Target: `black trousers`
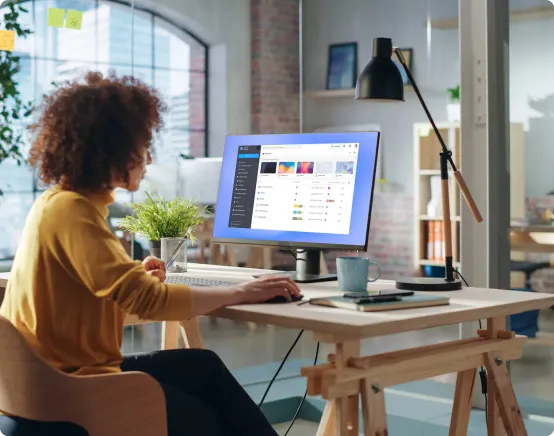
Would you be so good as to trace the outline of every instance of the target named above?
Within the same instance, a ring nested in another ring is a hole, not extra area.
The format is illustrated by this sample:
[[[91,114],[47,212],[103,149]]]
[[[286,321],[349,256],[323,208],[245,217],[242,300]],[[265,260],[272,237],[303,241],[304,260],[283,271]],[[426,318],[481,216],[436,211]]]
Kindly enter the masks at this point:
[[[126,357],[121,367],[123,371],[141,371],[149,374],[160,383],[165,393],[168,427],[168,436],[278,436],[262,413],[215,353],[208,350],[178,349]],[[0,431],[6,436],[86,436],[87,432],[74,424],[62,423],[46,423],[17,418],[0,416]]]
[[[123,371],[140,371],[149,374],[160,383],[165,393],[169,436],[278,436],[257,406],[215,353],[209,350],[193,349],[177,349],[126,357],[121,367]]]

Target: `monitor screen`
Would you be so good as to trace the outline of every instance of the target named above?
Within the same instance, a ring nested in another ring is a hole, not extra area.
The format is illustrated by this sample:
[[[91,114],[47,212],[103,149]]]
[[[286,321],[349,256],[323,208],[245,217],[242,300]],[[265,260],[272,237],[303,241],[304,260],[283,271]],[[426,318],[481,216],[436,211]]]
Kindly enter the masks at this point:
[[[301,248],[320,248],[366,250],[379,141],[379,132],[349,132],[345,133],[324,133],[234,136],[227,137],[224,151],[213,234],[214,243],[242,243]]]

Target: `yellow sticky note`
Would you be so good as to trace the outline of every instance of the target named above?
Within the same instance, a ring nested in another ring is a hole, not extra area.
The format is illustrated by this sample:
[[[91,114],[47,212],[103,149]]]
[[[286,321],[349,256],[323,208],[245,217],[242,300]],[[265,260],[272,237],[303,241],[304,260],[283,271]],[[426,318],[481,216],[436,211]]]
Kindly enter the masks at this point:
[[[77,30],[81,30],[82,23],[83,17],[83,13],[82,11],[72,10],[68,10],[67,13],[66,23],[65,27],[71,29]]]
[[[65,10],[60,8],[49,8],[48,13],[48,26],[60,28],[64,28],[64,22]]]
[[[15,31],[11,30],[0,30],[0,50],[13,51],[14,47],[15,39]]]

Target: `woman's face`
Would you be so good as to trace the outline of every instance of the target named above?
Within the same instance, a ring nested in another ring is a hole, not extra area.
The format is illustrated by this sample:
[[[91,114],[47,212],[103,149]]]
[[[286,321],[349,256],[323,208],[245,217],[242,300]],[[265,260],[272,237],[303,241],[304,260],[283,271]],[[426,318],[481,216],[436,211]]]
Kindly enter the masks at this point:
[[[146,146],[144,152],[142,153],[143,157],[139,162],[134,162],[129,170],[128,175],[128,181],[126,182],[123,177],[119,175],[114,178],[113,184],[115,188],[119,187],[127,190],[131,192],[136,192],[139,188],[141,182],[144,178],[146,173],[146,166],[152,163],[152,158],[149,150]]]

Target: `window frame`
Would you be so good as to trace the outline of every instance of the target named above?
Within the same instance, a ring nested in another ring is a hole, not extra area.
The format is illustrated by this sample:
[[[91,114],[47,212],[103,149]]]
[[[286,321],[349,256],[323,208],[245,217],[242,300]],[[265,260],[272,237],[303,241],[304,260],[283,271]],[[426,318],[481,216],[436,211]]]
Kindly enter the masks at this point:
[[[134,65],[133,54],[129,63],[121,62],[116,63],[121,67],[129,68],[147,68],[152,70],[152,79],[154,79],[156,69],[161,70],[167,69],[162,67],[157,68],[155,60],[156,25],[162,23],[167,24],[167,30],[188,43],[193,42],[199,45],[204,51],[204,69],[189,68],[185,71],[190,75],[197,74],[204,74],[203,110],[204,124],[203,128],[188,128],[187,132],[204,134],[204,144],[203,157],[209,156],[209,133],[208,129],[209,123],[209,45],[197,35],[180,24],[165,16],[142,6],[133,5],[131,2],[123,0],[94,0],[94,5],[96,12],[101,4],[112,4],[126,7],[132,12],[139,12],[149,19],[151,28],[152,57],[150,65]],[[30,85],[34,99],[37,89],[37,66],[40,61],[67,61],[56,56],[51,58],[37,54],[35,48],[31,53],[20,55],[20,58],[29,60],[32,73]],[[32,168],[32,179],[28,190],[6,190],[5,195],[32,195],[33,201],[45,190],[38,183],[36,170]],[[17,3],[30,4],[29,13],[34,24],[36,14],[35,5],[39,2],[48,2],[48,0],[21,0]],[[97,46],[94,61],[90,62],[96,69],[100,66]],[[0,8],[5,8],[7,2],[1,2]],[[183,38],[183,34],[190,38],[190,42]],[[98,38],[98,32],[96,28],[95,38]],[[134,54],[134,46],[130,51]],[[171,32],[172,28],[176,32]]]

